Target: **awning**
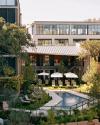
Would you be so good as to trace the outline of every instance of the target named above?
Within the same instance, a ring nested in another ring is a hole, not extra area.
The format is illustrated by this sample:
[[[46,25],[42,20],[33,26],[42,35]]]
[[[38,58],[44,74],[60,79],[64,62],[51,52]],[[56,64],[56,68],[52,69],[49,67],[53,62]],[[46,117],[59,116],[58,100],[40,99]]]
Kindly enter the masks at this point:
[[[79,46],[38,46],[34,47],[27,47],[29,48],[25,47],[24,48],[28,53],[41,54],[56,55],[61,55],[74,56],[78,56],[80,51],[81,50]]]

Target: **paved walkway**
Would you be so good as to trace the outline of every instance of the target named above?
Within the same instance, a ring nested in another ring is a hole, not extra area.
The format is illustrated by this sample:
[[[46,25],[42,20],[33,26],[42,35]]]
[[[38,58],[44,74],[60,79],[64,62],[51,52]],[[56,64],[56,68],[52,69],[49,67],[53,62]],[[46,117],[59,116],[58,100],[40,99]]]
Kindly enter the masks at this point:
[[[32,111],[31,117],[33,114],[33,116],[36,115],[37,115],[37,116],[41,114],[42,115],[43,115],[47,116],[48,114],[48,112],[46,112],[54,106],[58,104],[62,99],[62,98],[55,93],[55,92],[47,90],[46,93],[50,94],[48,95],[52,97],[52,100],[47,103],[43,106],[38,109],[39,110]]]
[[[51,91],[47,91],[48,94],[50,94],[48,95],[52,97],[52,100],[45,104],[43,107],[39,108],[40,109],[48,110],[52,108],[51,107],[55,106],[56,105],[63,100],[62,99],[62,98],[55,93],[56,92]]]

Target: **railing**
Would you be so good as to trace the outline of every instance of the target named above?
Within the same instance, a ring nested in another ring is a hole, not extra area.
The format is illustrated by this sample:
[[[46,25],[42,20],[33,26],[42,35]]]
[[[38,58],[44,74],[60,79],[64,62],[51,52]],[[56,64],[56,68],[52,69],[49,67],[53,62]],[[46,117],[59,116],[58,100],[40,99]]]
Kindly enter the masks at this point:
[[[90,99],[86,99],[81,102],[71,106],[63,106],[63,107],[55,105],[56,106],[44,106],[42,110],[41,108],[36,110],[37,111],[31,111],[35,113],[33,116],[40,116],[43,115],[41,116],[45,115],[43,116],[47,115],[47,109],[51,110],[56,113],[57,112],[64,112],[69,115],[72,115],[75,109],[83,110],[84,109],[92,106],[96,104],[97,104],[97,100],[94,98],[88,98]]]

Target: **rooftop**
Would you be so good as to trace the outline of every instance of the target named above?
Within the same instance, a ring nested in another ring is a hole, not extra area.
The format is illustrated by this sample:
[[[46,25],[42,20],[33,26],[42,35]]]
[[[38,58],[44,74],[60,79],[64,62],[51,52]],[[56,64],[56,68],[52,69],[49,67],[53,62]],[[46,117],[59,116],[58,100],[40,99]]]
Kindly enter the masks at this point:
[[[41,54],[57,55],[63,55],[74,56],[78,56],[78,55],[80,51],[80,46],[78,45],[74,46],[37,46],[33,48],[34,47],[25,48],[25,49],[28,53]]]

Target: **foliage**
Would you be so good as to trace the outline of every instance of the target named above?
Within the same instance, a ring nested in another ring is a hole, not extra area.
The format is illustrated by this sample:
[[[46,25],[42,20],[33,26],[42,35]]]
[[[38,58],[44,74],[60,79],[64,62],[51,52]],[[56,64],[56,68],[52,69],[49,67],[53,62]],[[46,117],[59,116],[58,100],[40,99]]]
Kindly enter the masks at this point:
[[[64,73],[65,71],[65,66],[63,61],[61,61],[58,69],[60,71],[58,72]]]
[[[19,108],[19,109],[28,109],[28,110],[33,110],[33,109],[36,109],[44,105],[44,104],[46,104],[47,102],[51,100],[51,97],[46,93],[44,91],[41,91],[41,93],[39,94],[34,93],[34,86],[33,86],[30,88],[30,92],[29,92],[30,94],[28,95],[30,99],[34,101],[31,101],[31,103],[27,104],[21,102],[19,99],[16,101],[16,105],[13,105],[14,108]],[[33,92],[33,94],[36,94],[36,97],[33,97],[31,93]],[[37,97],[40,96],[40,98]],[[33,88],[33,89],[32,88]],[[32,90],[31,90],[32,89]]]
[[[7,119],[8,119],[10,112],[11,111],[5,111],[5,112],[1,110],[0,111],[0,118]]]
[[[29,114],[22,111],[17,111],[19,112],[15,111],[11,111],[10,115],[9,116],[10,121],[10,125],[28,125],[28,124],[30,120]]]
[[[92,81],[93,85],[91,89],[91,94],[94,96],[98,98],[100,95],[100,74],[95,74]]]
[[[15,73],[14,69],[12,67],[8,66],[4,66],[3,70],[4,74],[6,77],[9,76],[13,76]]]
[[[13,89],[15,91],[19,92],[19,90],[23,80],[21,76],[13,76],[11,77],[0,77],[0,88],[1,88],[0,92],[1,92],[6,89],[10,89],[8,90]]]
[[[55,115],[53,111],[51,110],[49,110],[48,113],[47,121],[46,122],[41,120],[41,125],[51,125],[49,124],[54,125],[56,122]]]
[[[28,65],[24,67],[23,72],[23,78],[24,80],[29,82],[34,80],[35,78],[35,73],[33,69],[32,65]]]
[[[82,80],[85,82],[90,83],[88,84],[93,83],[93,80],[94,76],[97,72],[97,63],[93,58],[90,60],[90,64],[87,69],[85,74],[83,75]]]
[[[90,89],[91,91],[92,84],[84,84],[80,85],[77,89],[76,87],[76,91],[84,93],[90,93]]]
[[[12,54],[13,55],[18,58],[25,59],[25,56],[22,55],[26,54],[25,47],[33,46],[35,46],[30,43],[31,39],[31,37],[28,33],[26,28],[22,26],[18,26],[14,24],[6,23],[4,19],[2,18],[0,18],[0,54],[2,59],[1,61],[0,59],[0,63],[2,63],[2,66],[1,64],[0,69],[4,69],[3,70],[6,75],[10,75],[14,73],[12,72],[11,67],[9,70],[7,66],[10,66],[6,63],[8,62],[5,63],[7,64],[3,63],[5,59],[2,58],[3,56],[4,58],[4,55],[8,55],[9,58]]]
[[[81,53],[80,54],[80,58],[85,58],[83,57],[89,56],[93,58],[97,61],[100,53],[100,41],[96,40],[89,40],[87,41],[83,41],[85,42],[81,43],[81,47],[83,48]]]
[[[3,54],[8,54],[17,55],[17,56],[21,54],[23,48],[21,47],[23,46],[27,46],[31,45],[29,43],[31,39],[30,35],[28,34],[26,29],[25,28],[25,27],[18,26],[14,24],[5,23],[3,18],[2,20],[1,18],[0,22],[4,25],[1,25],[0,36],[0,53]],[[4,28],[5,27],[7,28]]]

